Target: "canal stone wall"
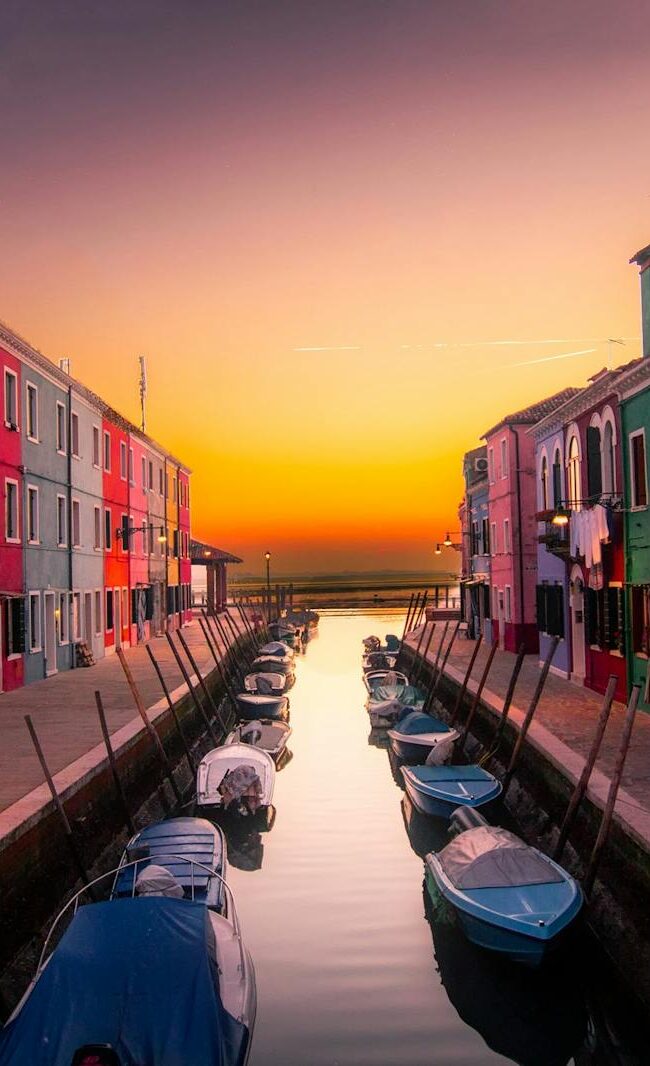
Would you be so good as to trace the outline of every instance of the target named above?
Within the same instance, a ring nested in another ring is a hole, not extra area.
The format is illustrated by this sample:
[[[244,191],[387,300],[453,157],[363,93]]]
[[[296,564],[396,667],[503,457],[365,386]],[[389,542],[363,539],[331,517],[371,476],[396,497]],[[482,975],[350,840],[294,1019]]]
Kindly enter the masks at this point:
[[[611,959],[625,984],[646,1010],[650,1007],[650,913],[647,902],[650,897],[650,852],[646,842],[615,816],[601,860],[593,892],[584,917]],[[505,812],[525,839],[547,853],[552,854],[576,779],[573,773],[540,747],[530,734],[525,743],[505,800]],[[590,793],[583,800],[568,843],[562,857],[562,864],[577,878],[583,876],[604,811]],[[477,757],[484,745],[489,746],[494,738],[498,714],[482,699],[476,710],[466,748],[467,760]],[[447,719],[458,698],[460,685],[445,673],[439,681],[433,713]],[[500,747],[488,768],[497,776],[503,777],[519,731],[513,721],[508,721]],[[475,697],[467,691],[461,706],[458,720],[461,729]],[[424,662],[420,680],[425,686],[431,681],[432,665]],[[415,653],[406,645],[404,657],[409,666],[415,662]]]
[[[0,997],[9,1008],[34,971],[35,943],[68,896],[81,887],[65,836],[63,825],[45,784],[25,799],[25,807],[32,806],[34,797],[42,794],[43,803],[0,840],[0,887],[3,933],[0,943]],[[118,799],[104,745],[94,749],[53,777],[84,864],[92,878],[115,865],[130,834]],[[139,716],[112,736],[119,775],[133,821],[137,827],[178,812],[174,794],[164,774],[159,756]],[[174,720],[166,701],[162,700],[146,711],[159,735],[173,769],[173,777],[184,799],[192,800],[194,784]],[[196,761],[214,745],[185,684],[171,694],[186,738]],[[224,716],[232,712],[216,668],[205,678],[208,690]],[[249,641],[240,638],[240,649],[245,653]],[[191,804],[184,811],[192,813]]]

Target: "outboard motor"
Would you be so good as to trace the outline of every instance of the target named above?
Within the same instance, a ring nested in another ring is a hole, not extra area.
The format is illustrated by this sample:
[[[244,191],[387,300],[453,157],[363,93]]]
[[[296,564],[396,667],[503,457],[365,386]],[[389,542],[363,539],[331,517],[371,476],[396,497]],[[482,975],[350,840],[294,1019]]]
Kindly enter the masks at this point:
[[[74,1054],[71,1064],[71,1066],[121,1066],[120,1060],[115,1050],[109,1044],[94,1044],[81,1046]]]
[[[467,830],[489,825],[488,821],[483,816],[479,811],[473,808],[464,806],[456,808],[451,814],[448,832],[450,837],[454,837]]]
[[[260,722],[256,720],[241,728],[240,733],[240,738],[241,742],[254,746],[258,744],[262,736],[262,726]]]

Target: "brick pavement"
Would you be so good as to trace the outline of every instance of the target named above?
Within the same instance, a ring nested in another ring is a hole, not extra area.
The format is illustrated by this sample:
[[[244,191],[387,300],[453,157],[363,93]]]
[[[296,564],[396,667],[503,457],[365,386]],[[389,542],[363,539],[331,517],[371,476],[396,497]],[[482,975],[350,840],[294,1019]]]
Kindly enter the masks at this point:
[[[582,764],[591,744],[602,699],[599,694],[550,673],[535,715],[530,738],[555,748],[556,761],[571,762],[572,777]],[[627,818],[641,811],[635,819],[637,831],[650,841],[650,714],[638,711],[625,767],[617,815]],[[601,788],[609,779],[618,752],[624,709],[622,704],[614,703],[593,778],[598,783],[600,771],[605,780],[600,782]],[[515,660],[515,654],[497,651],[483,693],[483,702],[500,711]],[[515,723],[524,715],[539,676],[538,656],[526,656],[514,694],[511,716]],[[475,642],[459,636],[454,643],[445,671],[454,681],[463,680]],[[472,673],[469,691],[475,692],[489,653],[489,644],[480,648]],[[426,659],[431,662],[435,660],[443,629],[439,623]],[[421,629],[407,638],[410,648],[416,648]],[[453,630],[453,622],[449,628],[443,651]],[[563,746],[577,758],[567,759]],[[559,741],[559,745],[552,745],[552,737]]]
[[[32,715],[51,773],[55,774],[103,742],[94,697],[95,690],[100,690],[111,735],[134,719],[140,720],[117,655],[110,655],[100,660],[92,667],[63,672],[15,691],[0,695],[0,812],[40,785],[44,779],[24,722],[24,714]],[[163,697],[162,688],[143,644],[125,650],[125,654],[141,693],[146,707],[151,707]],[[170,692],[185,685],[165,636],[150,641]],[[200,626],[196,621],[183,628],[183,634],[203,676],[215,667]],[[189,675],[193,673],[179,645]],[[231,617],[236,626],[236,612],[231,612]]]

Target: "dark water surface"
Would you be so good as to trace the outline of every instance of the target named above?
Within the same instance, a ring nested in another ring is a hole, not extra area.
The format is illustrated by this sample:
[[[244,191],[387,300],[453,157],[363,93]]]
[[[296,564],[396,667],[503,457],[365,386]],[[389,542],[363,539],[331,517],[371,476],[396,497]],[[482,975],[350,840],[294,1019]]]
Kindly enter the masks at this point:
[[[296,685],[291,693],[292,759],[278,775],[274,800],[278,815],[271,831],[255,838],[230,842],[230,882],[234,890],[246,940],[256,964],[259,1004],[251,1066],[416,1066],[435,1063],[469,1066],[516,1061],[531,1066],[649,1061],[587,1048],[601,1043],[588,1016],[576,954],[559,960],[549,971],[530,972],[473,948],[445,917],[425,916],[422,854],[443,842],[437,824],[408,808],[393,776],[387,751],[370,743],[361,672],[361,637],[397,630],[404,615],[322,615],[319,634],[298,664]]]

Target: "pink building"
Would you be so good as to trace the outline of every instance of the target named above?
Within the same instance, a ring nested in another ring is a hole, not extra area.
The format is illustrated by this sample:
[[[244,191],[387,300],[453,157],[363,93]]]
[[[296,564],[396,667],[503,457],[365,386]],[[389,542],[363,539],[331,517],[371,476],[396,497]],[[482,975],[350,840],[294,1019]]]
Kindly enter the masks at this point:
[[[4,348],[0,348],[0,360],[2,364],[3,416],[0,422],[0,476],[2,480],[3,510],[2,536],[0,542],[0,691],[8,691],[23,685],[24,667],[25,601],[23,597],[23,526],[22,511],[23,489],[20,424],[21,406],[21,365],[18,359]],[[30,595],[28,602],[29,617],[28,622],[31,641],[41,643],[41,621],[39,604]]]
[[[179,574],[181,610],[183,624],[190,621],[192,616],[191,605],[191,554],[190,550],[191,540],[190,515],[190,473],[187,468],[179,467],[178,472],[178,517],[179,539]]]
[[[483,435],[487,448],[491,567],[491,637],[499,640],[500,648],[515,652],[523,642],[528,653],[538,652],[538,634],[536,619],[537,528],[535,516],[537,510],[534,442],[525,430],[553,411],[573,395],[573,390],[564,390],[558,394],[505,417]]]
[[[153,613],[153,602],[150,577],[150,557],[153,553],[156,542],[149,516],[149,495],[153,488],[153,467],[149,450],[143,440],[133,433],[129,435],[129,513],[131,529],[129,562],[130,566],[129,581],[131,592],[131,644],[146,641],[151,635],[151,621]]]

